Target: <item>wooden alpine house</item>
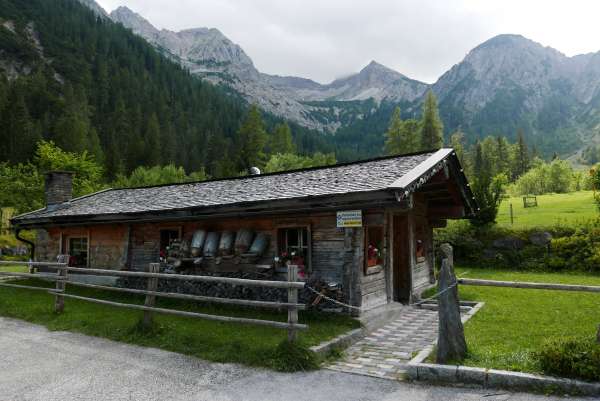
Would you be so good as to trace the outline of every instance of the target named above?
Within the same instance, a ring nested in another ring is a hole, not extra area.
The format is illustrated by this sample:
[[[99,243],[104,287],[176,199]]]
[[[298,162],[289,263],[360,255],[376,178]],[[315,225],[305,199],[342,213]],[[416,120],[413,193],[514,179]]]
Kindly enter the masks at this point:
[[[456,154],[452,149],[445,149],[272,174],[256,174],[243,177],[137,188],[111,189],[72,199],[72,173],[56,171],[46,175],[46,208],[14,217],[11,222],[16,230],[37,230],[37,241],[32,245],[35,261],[55,261],[58,255],[70,255],[69,264],[81,267],[126,270],[145,270],[150,262],[161,262],[161,270],[169,272],[249,277],[285,278],[288,263],[299,266],[299,278],[316,287],[337,291],[339,300],[365,311],[390,302],[411,302],[434,283],[434,265],[433,228],[445,226],[447,219],[468,218],[476,213],[477,206]]]

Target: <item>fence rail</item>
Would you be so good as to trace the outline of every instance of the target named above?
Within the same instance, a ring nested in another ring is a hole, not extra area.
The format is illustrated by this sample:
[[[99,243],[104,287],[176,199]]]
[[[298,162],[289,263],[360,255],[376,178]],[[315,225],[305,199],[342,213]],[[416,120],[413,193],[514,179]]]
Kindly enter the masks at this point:
[[[304,283],[297,281],[297,266],[288,266],[288,281],[255,280],[224,277],[158,273],[159,263],[153,263],[149,265],[148,272],[124,271],[70,267],[65,263],[43,262],[22,262],[0,261],[0,265],[13,265],[42,266],[56,270],[56,274],[47,274],[43,276],[32,273],[8,272],[0,272],[0,276],[5,276],[19,278],[43,278],[57,283],[54,289],[0,282],[0,287],[18,288],[45,291],[55,296],[55,312],[63,313],[65,299],[75,299],[94,303],[117,307],[144,311],[143,323],[147,326],[152,325],[152,313],[168,314],[217,321],[259,325],[288,330],[288,337],[290,341],[296,340],[298,330],[308,330],[308,325],[298,323],[298,310],[304,309],[305,305],[298,303],[298,290],[304,288]],[[158,283],[160,279],[171,280],[180,280],[222,283],[239,286],[254,286],[287,289],[288,302],[281,302],[225,298],[157,291]],[[155,297],[161,297],[195,301],[280,309],[287,309],[289,318],[287,322],[207,314],[155,307]],[[147,283],[147,290],[108,286],[77,282],[69,279],[69,272],[112,276],[145,278]],[[131,304],[75,295],[66,293],[67,284],[74,286],[142,295],[146,296],[144,305]]]
[[[175,280],[214,282],[229,284],[233,285],[266,287],[288,289],[293,288],[300,289],[304,288],[304,283],[293,281],[279,281],[259,280],[235,278],[211,276],[157,273],[151,272],[125,271],[102,269],[67,267],[44,265],[51,268],[58,269],[65,269],[70,272],[78,272],[82,273],[123,277],[132,277],[153,278]]]
[[[485,286],[505,287],[516,288],[542,289],[547,290],[593,292],[600,293],[600,286],[571,285],[569,284],[555,284],[545,283],[525,282],[503,281],[459,278],[458,283],[462,285]]]

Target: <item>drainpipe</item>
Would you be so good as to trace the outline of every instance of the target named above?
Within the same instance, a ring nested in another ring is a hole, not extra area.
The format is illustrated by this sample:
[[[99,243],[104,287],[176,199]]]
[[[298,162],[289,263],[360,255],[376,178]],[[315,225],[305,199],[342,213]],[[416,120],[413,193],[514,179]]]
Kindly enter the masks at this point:
[[[35,250],[35,244],[32,242],[24,238],[20,237],[20,233],[21,229],[19,228],[17,228],[15,232],[15,237],[22,242],[23,242],[31,246],[30,256],[30,260],[32,261],[34,260]]]

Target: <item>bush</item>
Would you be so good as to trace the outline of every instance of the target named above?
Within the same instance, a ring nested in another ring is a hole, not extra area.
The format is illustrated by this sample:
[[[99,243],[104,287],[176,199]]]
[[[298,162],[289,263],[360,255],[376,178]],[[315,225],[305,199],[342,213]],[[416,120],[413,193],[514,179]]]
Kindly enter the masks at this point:
[[[572,337],[573,338],[562,338],[550,340],[545,343],[540,351],[535,354],[542,370],[546,374],[576,379],[592,381],[600,381],[600,344],[594,342],[593,339]]]
[[[450,223],[447,228],[435,231],[435,241],[436,245],[447,242],[454,247],[455,260],[460,263],[483,265],[493,268],[498,268],[533,271],[570,271],[600,273],[600,220],[594,220],[580,225],[577,229],[569,227],[558,225],[550,229],[532,229],[516,230],[497,226],[479,227],[474,227],[465,222]],[[553,238],[549,248],[532,244],[529,239],[532,234],[541,231],[549,231]],[[496,239],[521,239],[524,245],[521,249],[503,249],[492,246]]]
[[[303,345],[285,340],[279,344],[275,351],[273,361],[273,368],[278,371],[289,372],[315,370],[319,368],[319,362],[316,354]]]

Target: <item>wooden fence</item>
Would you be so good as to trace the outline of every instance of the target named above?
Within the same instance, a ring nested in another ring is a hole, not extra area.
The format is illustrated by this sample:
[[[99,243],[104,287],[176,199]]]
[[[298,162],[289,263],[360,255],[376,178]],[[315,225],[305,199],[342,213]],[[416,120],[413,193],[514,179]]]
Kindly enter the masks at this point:
[[[546,283],[524,282],[503,281],[476,279],[458,278],[457,282],[462,285],[487,286],[517,288],[540,289],[548,290],[573,291],[600,293],[600,286],[575,285],[569,284],[556,284]]]
[[[287,281],[274,281],[208,276],[159,273],[159,263],[150,263],[148,272],[126,271],[69,267],[66,263],[24,262],[0,261],[0,265],[24,265],[32,267],[42,266],[50,269],[56,270],[56,274],[49,274],[42,276],[32,273],[0,272],[0,276],[6,276],[18,278],[41,278],[57,282],[54,289],[0,282],[0,287],[6,287],[45,291],[55,295],[55,312],[63,313],[65,298],[75,299],[117,307],[140,310],[144,311],[143,325],[151,326],[153,313],[158,313],[199,318],[210,320],[260,325],[277,328],[287,329],[289,341],[295,341],[297,337],[297,331],[308,329],[307,325],[298,323],[298,310],[304,309],[306,305],[298,303],[298,290],[304,288],[304,283],[297,281],[297,266],[289,265]],[[160,279],[194,281],[220,283],[232,285],[265,287],[287,289],[288,302],[281,302],[238,299],[204,296],[157,291],[158,283]],[[156,297],[161,297],[204,302],[228,304],[279,309],[288,309],[288,321],[284,322],[246,318],[215,315],[154,307]],[[69,280],[69,272],[122,277],[139,277],[147,279],[147,290],[91,284]],[[66,293],[66,284],[75,286],[136,294],[146,296],[144,305],[128,304],[70,294]]]

